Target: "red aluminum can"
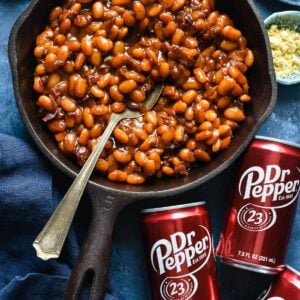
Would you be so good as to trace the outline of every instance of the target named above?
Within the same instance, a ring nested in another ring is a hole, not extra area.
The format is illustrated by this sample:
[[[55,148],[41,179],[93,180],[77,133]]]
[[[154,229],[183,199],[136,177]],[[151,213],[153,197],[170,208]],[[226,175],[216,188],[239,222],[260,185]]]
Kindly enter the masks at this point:
[[[154,300],[220,300],[211,230],[208,213],[202,201],[198,203],[188,204],[143,210],[144,215],[142,220],[149,273],[152,287],[152,296]]]
[[[257,300],[300,300],[300,273],[294,269],[287,265],[284,270],[277,275],[274,280],[269,289],[262,294]]]
[[[267,274],[275,274],[284,269],[284,260],[295,213],[297,206],[297,200],[300,189],[300,146],[295,144],[275,139],[263,137],[256,137],[242,157],[237,173],[237,177],[232,194],[232,203],[224,227],[222,231],[217,249],[217,254],[224,263],[241,268]]]

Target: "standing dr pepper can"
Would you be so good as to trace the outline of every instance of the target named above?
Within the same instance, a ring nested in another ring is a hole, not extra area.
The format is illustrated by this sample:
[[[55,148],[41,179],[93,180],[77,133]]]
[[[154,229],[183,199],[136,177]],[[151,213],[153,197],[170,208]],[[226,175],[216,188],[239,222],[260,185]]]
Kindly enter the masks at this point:
[[[286,266],[283,271],[278,274],[275,278],[273,282],[268,290],[262,293],[258,299],[259,300],[300,300],[300,273],[296,270],[290,267],[291,266]]]
[[[188,204],[151,209],[146,209],[142,211],[144,215],[142,219],[148,267],[152,289],[152,300],[219,300],[219,293],[210,223],[207,210],[204,206],[204,202],[198,203]]]
[[[275,274],[284,269],[284,260],[295,213],[297,206],[297,199],[300,189],[300,146],[295,144],[275,139],[263,137],[256,137],[243,156],[239,166],[232,196],[232,203],[217,248],[217,254],[224,263],[241,268],[267,274]]]

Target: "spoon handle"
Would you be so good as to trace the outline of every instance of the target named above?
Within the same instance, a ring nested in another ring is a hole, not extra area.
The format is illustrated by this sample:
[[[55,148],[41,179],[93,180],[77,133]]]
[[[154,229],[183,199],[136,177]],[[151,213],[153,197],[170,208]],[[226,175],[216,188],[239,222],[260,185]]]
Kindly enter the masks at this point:
[[[58,258],[62,249],[63,245],[78,206],[86,185],[93,171],[95,165],[102,151],[114,128],[121,119],[119,115],[113,113],[104,132],[98,140],[98,142],[88,159],[56,209],[33,243],[33,247],[36,249],[37,256],[44,260],[47,260],[51,258]]]

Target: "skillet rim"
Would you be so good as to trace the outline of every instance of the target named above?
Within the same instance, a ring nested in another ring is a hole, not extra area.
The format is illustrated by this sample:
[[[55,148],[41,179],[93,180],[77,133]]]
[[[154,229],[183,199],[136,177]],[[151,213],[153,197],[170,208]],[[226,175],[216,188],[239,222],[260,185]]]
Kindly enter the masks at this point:
[[[246,0],[254,15],[263,35],[264,44],[266,45],[267,65],[272,89],[271,94],[271,98],[267,108],[250,130],[246,138],[229,158],[208,173],[190,182],[184,183],[176,187],[157,190],[150,189],[143,191],[129,191],[121,188],[116,188],[103,185],[90,179],[88,184],[98,188],[99,190],[109,195],[130,196],[134,198],[157,198],[176,195],[195,188],[216,176],[233,164],[250,143],[257,131],[271,114],[275,106],[277,97],[277,86],[275,77],[275,73],[272,62],[272,56],[269,41],[267,37],[267,33],[262,19],[252,0]],[[48,149],[39,136],[38,132],[34,129],[28,117],[28,115],[23,105],[22,97],[20,92],[19,75],[17,65],[18,61],[17,48],[17,36],[20,29],[31,13],[40,0],[33,0],[30,4],[17,19],[10,33],[8,45],[8,52],[9,60],[12,72],[12,77],[15,99],[25,125],[35,143],[45,156],[62,172],[73,179],[77,176],[77,172],[74,171],[57,158],[52,151]],[[148,186],[144,184],[138,187]]]

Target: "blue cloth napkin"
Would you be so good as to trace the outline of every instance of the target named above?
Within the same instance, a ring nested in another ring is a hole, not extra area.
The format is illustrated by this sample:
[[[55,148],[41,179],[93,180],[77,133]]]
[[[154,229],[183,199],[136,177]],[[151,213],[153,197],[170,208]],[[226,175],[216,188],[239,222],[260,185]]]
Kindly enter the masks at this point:
[[[65,245],[62,258],[58,260],[51,260],[46,263],[36,257],[35,252],[31,244],[49,216],[57,205],[61,195],[54,187],[52,177],[51,167],[25,142],[17,138],[0,133],[0,300],[22,300],[28,299],[32,300],[47,299],[61,299],[69,277],[72,266],[79,252],[79,242],[82,238],[77,235],[79,231],[72,229]],[[122,299],[114,290],[111,279],[109,285],[110,292],[105,299],[110,300]],[[86,290],[82,298],[87,298],[88,291]]]

